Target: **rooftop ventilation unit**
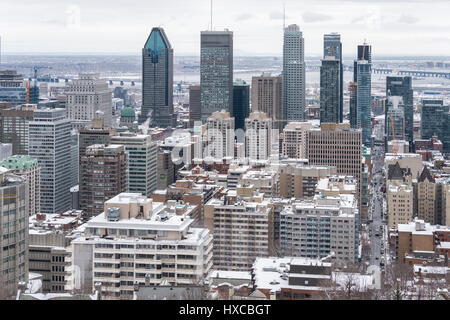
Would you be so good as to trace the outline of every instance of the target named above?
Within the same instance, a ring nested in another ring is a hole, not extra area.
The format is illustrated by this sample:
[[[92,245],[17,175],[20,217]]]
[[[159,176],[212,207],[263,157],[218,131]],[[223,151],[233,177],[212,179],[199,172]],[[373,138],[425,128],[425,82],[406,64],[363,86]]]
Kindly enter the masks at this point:
[[[107,210],[107,220],[110,221],[119,221],[120,219],[120,209],[116,207],[109,207]]]

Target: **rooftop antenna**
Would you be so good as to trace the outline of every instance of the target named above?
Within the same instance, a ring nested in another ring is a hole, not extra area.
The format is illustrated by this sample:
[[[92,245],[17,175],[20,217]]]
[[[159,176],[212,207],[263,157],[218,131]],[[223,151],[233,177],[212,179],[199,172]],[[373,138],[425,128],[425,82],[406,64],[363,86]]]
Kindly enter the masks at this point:
[[[210,14],[210,19],[211,31],[213,31],[213,0],[211,0],[210,11],[211,9]]]

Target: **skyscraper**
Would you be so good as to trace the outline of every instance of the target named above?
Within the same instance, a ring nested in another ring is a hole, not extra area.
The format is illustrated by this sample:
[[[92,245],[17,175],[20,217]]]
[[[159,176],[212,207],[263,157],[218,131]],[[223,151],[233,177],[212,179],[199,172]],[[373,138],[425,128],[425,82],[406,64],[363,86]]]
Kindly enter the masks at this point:
[[[223,31],[201,31],[200,83],[201,97],[201,114],[202,122],[206,122],[213,112],[224,110],[232,113],[233,99],[233,32],[227,30]]]
[[[372,129],[371,116],[371,107],[372,103],[371,90],[371,63],[367,60],[356,60],[357,90],[357,112],[356,116],[357,122],[357,127],[362,129],[362,141],[365,146],[370,146],[371,144]]]
[[[340,97],[339,102],[339,113],[340,115],[339,122],[343,122],[343,75],[342,52],[342,47],[341,38],[340,34],[336,33],[329,34],[324,34],[324,57],[331,56],[338,60],[339,60],[339,80],[340,78],[339,87],[339,93]]]
[[[306,103],[305,96],[305,74],[304,51],[304,40],[302,33],[297,25],[293,24],[284,29],[283,58],[283,114],[284,120],[303,121],[305,118],[305,107]]]
[[[141,113],[138,119],[138,123],[142,124],[150,117],[150,127],[160,126],[159,127],[176,127],[176,118],[174,114],[173,103],[173,50],[169,41],[163,29],[155,26],[152,30],[142,50],[142,106]]]
[[[320,69],[320,122],[337,123],[342,122],[342,110],[340,104],[341,98],[341,82],[340,69],[341,71],[340,61],[332,56],[326,56],[322,61],[322,65]]]
[[[72,172],[70,167],[72,158],[71,151],[71,122],[66,117],[65,109],[39,109],[34,111],[34,120],[29,122],[29,156],[38,160],[38,163],[41,168],[41,180],[40,203],[41,213],[61,213],[70,209],[71,203],[70,189]]]
[[[245,120],[249,115],[250,86],[244,81],[238,81],[233,83],[233,116],[235,120],[235,129],[244,129],[245,125]]]
[[[85,154],[80,160],[80,207],[89,218],[103,212],[105,202],[126,190],[126,181],[127,159],[123,145],[114,145],[112,144],[107,146],[98,144],[87,147]]]
[[[414,110],[413,99],[412,78],[409,76],[386,76],[386,97],[395,96],[401,96],[403,101],[405,122],[405,140],[409,142],[410,151],[412,151],[414,137],[413,136],[413,118]],[[388,106],[386,103],[386,109]]]
[[[348,87],[349,95],[349,117],[351,128],[358,128],[357,123],[357,83],[355,82],[350,82]]]
[[[389,96],[386,102],[386,116],[385,121],[386,139],[387,141],[396,140],[405,140],[405,107],[401,96]]]
[[[66,86],[67,102],[67,117],[72,120],[72,126],[77,129],[83,128],[87,124],[101,112],[103,118],[106,125],[108,126],[112,126],[112,93],[106,81],[100,79],[100,75],[95,73],[80,73],[78,79],[75,79]]]
[[[357,60],[354,61],[354,77],[353,81],[356,82],[357,82],[357,61],[359,60],[363,60],[368,61],[369,64],[373,63],[372,62],[371,50],[371,46],[365,43],[362,45],[358,45],[357,48]]]
[[[422,99],[421,116],[421,139],[429,139],[436,134],[440,139],[443,133],[442,127],[444,116],[444,108],[442,99]]]
[[[29,130],[28,123],[33,120],[33,113],[37,106],[35,105],[23,105],[17,108],[0,109],[0,143],[12,143],[12,154],[28,155],[28,148]]]
[[[190,86],[189,87],[189,113],[190,127],[193,127],[196,121],[201,121],[201,98],[200,85],[192,85]]]
[[[283,120],[282,107],[282,76],[271,76],[264,73],[260,76],[252,78],[251,95],[251,105],[252,111],[258,111],[266,113],[274,122],[274,127],[278,128],[278,120]]]

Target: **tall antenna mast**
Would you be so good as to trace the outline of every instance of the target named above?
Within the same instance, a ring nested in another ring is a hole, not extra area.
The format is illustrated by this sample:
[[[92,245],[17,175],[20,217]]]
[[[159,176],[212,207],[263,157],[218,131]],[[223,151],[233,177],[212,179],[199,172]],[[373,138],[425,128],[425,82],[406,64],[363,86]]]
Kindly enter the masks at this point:
[[[213,31],[213,0],[211,0],[211,4],[210,8],[211,6],[210,11],[211,9],[210,15],[210,19],[211,31]]]
[[[283,32],[285,28],[285,15],[286,17],[285,12],[285,3],[283,3]]]

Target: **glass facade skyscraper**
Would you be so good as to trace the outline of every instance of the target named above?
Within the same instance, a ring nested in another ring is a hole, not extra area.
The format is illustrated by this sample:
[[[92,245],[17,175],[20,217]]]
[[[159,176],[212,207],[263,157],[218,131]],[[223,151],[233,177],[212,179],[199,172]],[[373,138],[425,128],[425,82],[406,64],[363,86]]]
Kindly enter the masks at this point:
[[[211,116],[213,112],[224,110],[232,113],[233,101],[233,32],[227,30],[223,31],[201,31],[200,81],[201,101],[201,118],[203,123],[206,123],[207,119]]]
[[[283,78],[283,119],[289,121],[301,121],[305,120],[305,110],[306,106],[305,93],[305,74],[304,51],[304,39],[298,25],[293,24],[284,29],[283,58],[283,70],[282,74]]]
[[[414,112],[413,97],[412,80],[410,76],[386,76],[386,95],[387,99],[392,96],[401,96],[403,101],[405,122],[405,140],[409,142],[410,151],[412,151],[414,138],[413,135],[413,118]],[[387,114],[389,105],[386,102],[386,109],[385,111]]]
[[[371,145],[372,128],[371,117],[371,107],[372,103],[371,90],[371,64],[366,60],[358,60],[357,63],[357,127],[362,129],[362,141],[365,146],[370,147]]]
[[[142,124],[150,117],[150,127],[176,127],[176,121],[173,108],[173,50],[169,41],[163,29],[154,27],[142,50],[142,107],[140,116],[138,118],[138,123]]]
[[[234,82],[233,89],[233,116],[235,120],[235,129],[239,129],[245,130],[245,119],[249,117],[249,108],[250,108],[249,104],[250,86],[244,81],[238,81]]]
[[[442,139],[443,132],[444,116],[445,111],[442,99],[422,99],[421,114],[421,139],[429,139],[435,135]]]
[[[340,61],[331,56],[326,56],[322,61],[322,65],[320,69],[320,121],[324,123],[337,123],[342,122],[342,117],[340,103],[341,97],[340,92],[341,88]]]
[[[343,122],[343,75],[342,52],[342,47],[341,38],[340,34],[336,33],[329,34],[324,34],[324,58],[328,56],[333,57],[339,61],[339,69],[340,67],[339,74],[339,118],[338,122]]]

